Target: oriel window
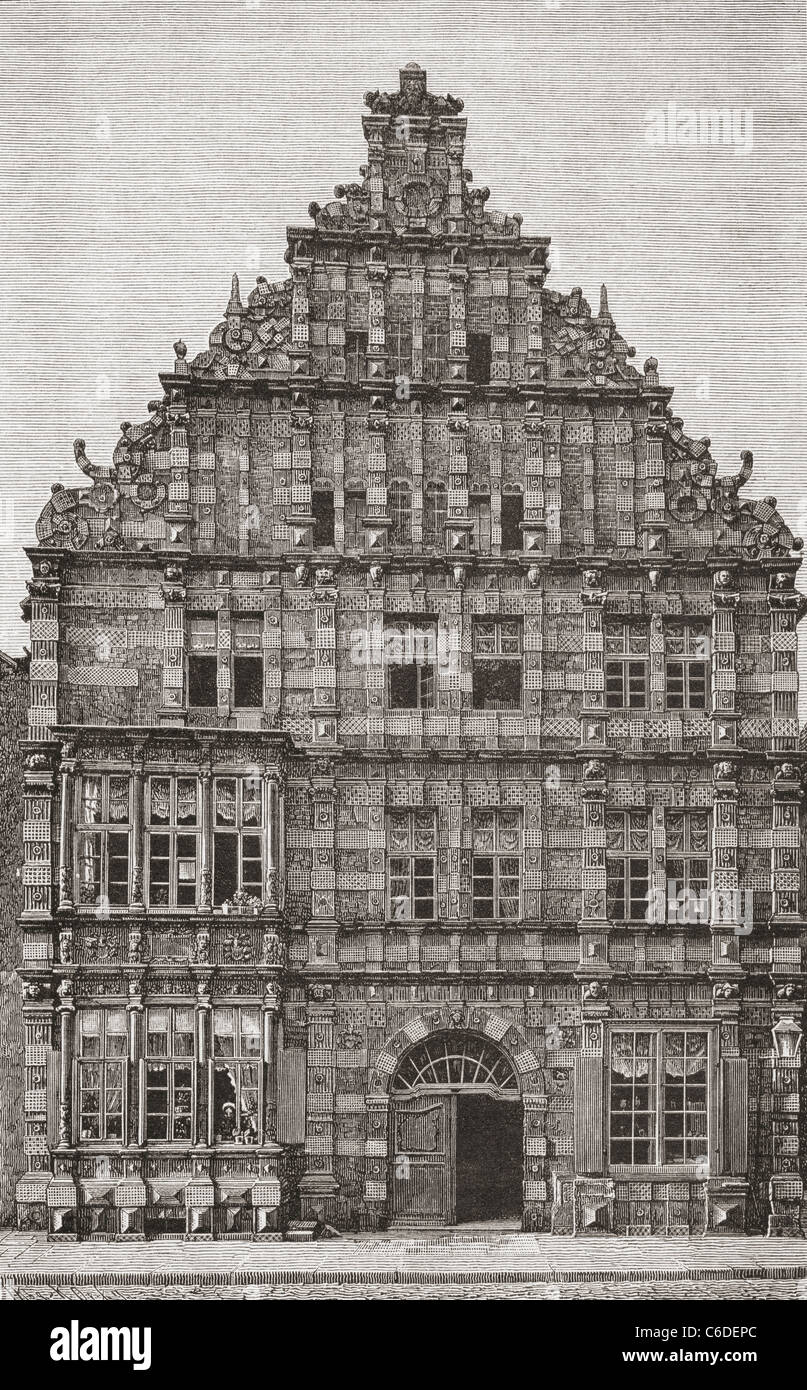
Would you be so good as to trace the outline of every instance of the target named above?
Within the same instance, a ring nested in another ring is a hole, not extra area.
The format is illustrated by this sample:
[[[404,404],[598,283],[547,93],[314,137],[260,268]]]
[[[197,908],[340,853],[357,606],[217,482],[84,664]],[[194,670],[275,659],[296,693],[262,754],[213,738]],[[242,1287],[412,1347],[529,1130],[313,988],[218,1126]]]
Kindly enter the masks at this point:
[[[605,621],[605,672],[606,704],[608,708],[629,709],[646,709],[648,704],[649,650],[649,629],[646,622]]]
[[[521,819],[519,811],[479,809],[472,812],[472,885],[473,915],[475,919],[487,920],[500,919],[511,920],[520,918],[521,868],[522,845],[521,834]]]
[[[389,842],[389,916],[396,920],[432,920],[435,916],[435,887],[437,836],[435,816],[431,810],[407,810],[391,812],[388,823]]]
[[[122,1141],[124,1137],[124,1111],[127,1047],[126,1013],[124,1009],[80,1009],[77,1014],[78,1126],[80,1141]]]
[[[239,1007],[215,1007],[213,1011],[213,1047],[214,1069],[213,1100],[213,1126],[214,1140],[217,1144],[237,1142],[257,1143],[259,1132],[261,1045],[261,1016],[259,1008]]]
[[[199,793],[197,779],[164,775],[151,775],[148,780],[148,902],[151,907],[191,907],[197,903],[198,857],[198,829],[200,822]]]
[[[191,1141],[193,1137],[194,1057],[194,1011],[189,1007],[147,1009],[145,1058],[146,1078],[146,1136],[148,1140]]]
[[[234,708],[238,709],[263,707],[263,678],[264,668],[262,648],[263,614],[236,615],[232,620]]]
[[[239,892],[262,902],[263,894],[263,829],[262,784],[260,778],[220,777],[215,779],[213,900],[216,907],[228,902]]]
[[[79,805],[76,856],[79,906],[126,906],[129,898],[130,827],[131,823],[130,784],[128,776],[101,773],[82,776],[79,785]]]

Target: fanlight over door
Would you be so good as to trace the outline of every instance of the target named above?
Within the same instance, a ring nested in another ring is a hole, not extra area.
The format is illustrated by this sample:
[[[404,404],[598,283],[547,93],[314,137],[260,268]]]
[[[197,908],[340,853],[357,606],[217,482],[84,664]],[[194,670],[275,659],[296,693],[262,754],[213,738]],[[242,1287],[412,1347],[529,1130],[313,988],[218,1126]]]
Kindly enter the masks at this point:
[[[399,1068],[393,1084],[393,1092],[399,1094],[416,1090],[423,1086],[437,1086],[442,1088],[467,1087],[483,1087],[500,1092],[518,1092],[517,1080],[509,1061],[493,1043],[481,1036],[463,1032],[438,1033],[416,1046],[406,1055]]]

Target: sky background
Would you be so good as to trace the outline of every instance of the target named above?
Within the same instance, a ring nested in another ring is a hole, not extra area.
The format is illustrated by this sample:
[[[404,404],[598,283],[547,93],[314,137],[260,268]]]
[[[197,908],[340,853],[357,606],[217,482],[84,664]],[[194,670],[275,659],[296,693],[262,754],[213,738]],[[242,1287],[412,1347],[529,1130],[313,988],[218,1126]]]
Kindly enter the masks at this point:
[[[602,280],[618,327],[643,360],[652,352],[690,435],[708,435],[721,471],[737,471],[740,449],[753,449],[756,468],[746,493],[776,496],[786,521],[807,537],[805,288],[806,0],[726,0],[720,5],[679,0],[638,7],[632,0],[466,0],[275,3],[268,0],[58,3],[0,0],[0,648],[18,654],[28,637],[19,615],[35,522],[54,482],[80,486],[71,441],[81,435],[93,462],[108,464],[121,420],[142,421],[180,335],[195,356],[224,312],[233,269],[248,291],[258,274],[282,279],[286,224],[307,224],[310,201],[327,202],[336,183],[354,180],[365,155],[360,119],[366,89],[397,90],[399,68],[413,60],[428,68],[430,90],[463,97],[468,120],[467,165],[491,192],[490,207],[524,214],[524,232],[553,237],[552,289],[580,285],[595,307]],[[672,101],[681,107],[725,106],[753,114],[753,148],[647,144],[647,113]]]

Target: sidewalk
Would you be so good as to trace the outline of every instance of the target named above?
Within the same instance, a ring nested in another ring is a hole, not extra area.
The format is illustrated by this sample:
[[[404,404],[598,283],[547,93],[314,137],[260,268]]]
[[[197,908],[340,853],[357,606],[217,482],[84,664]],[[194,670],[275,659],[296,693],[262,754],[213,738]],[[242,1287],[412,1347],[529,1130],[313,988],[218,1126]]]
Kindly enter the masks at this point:
[[[152,1241],[127,1243],[85,1242],[78,1245],[48,1243],[42,1235],[0,1230],[0,1283],[6,1288],[43,1285],[227,1286],[310,1284],[461,1284],[646,1282],[696,1280],[807,1280],[807,1240],[766,1240],[760,1237],[670,1238],[571,1238],[513,1234],[428,1233],[372,1239],[347,1236],[305,1245],[285,1243]]]

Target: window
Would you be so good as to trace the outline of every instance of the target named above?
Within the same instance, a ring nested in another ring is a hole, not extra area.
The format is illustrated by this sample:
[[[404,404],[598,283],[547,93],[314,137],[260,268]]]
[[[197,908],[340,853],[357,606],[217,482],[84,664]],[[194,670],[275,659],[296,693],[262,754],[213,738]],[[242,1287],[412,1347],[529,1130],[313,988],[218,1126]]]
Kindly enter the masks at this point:
[[[433,383],[442,382],[446,375],[449,344],[449,334],[447,330],[448,316],[448,300],[441,296],[435,306],[439,317],[425,320],[423,329],[424,349],[425,381]]]
[[[129,896],[130,789],[128,777],[108,774],[82,776],[80,783],[79,826],[77,836],[77,851],[78,901],[80,905],[101,905],[126,906]]]
[[[392,813],[389,818],[389,873],[390,917],[399,920],[430,920],[435,918],[435,880],[437,837],[435,817],[432,811],[403,811]]]
[[[709,919],[709,888],[710,866],[709,833],[710,812],[705,811],[667,812],[665,824],[667,896],[667,920],[689,925],[706,924]]]
[[[467,333],[467,341],[468,365],[467,374],[469,381],[480,385],[489,384],[490,380],[491,358],[491,340],[489,334],[477,333]]]
[[[259,1083],[261,1056],[261,1021],[259,1008],[236,1007],[228,1008],[215,1007],[213,1011],[213,1054],[214,1058],[213,1123],[215,1143],[241,1142],[254,1143],[258,1140]]]
[[[689,1165],[708,1158],[708,1033],[683,1029],[672,1031],[618,1031],[611,1035],[610,1088],[610,1162],[615,1165]]]
[[[146,1137],[150,1140],[193,1140],[192,1127],[194,1072],[194,1009],[178,1008],[148,1008],[147,1013],[145,1058],[146,1072]]]
[[[503,551],[521,551],[523,547],[523,536],[521,528],[521,523],[523,519],[523,498],[521,494],[503,494],[501,500],[501,546]]]
[[[521,826],[519,811],[498,811],[478,810],[472,814],[472,889],[474,918],[487,920],[496,919],[518,919],[520,912]]]
[[[356,384],[366,377],[366,357],[368,345],[368,335],[366,331],[347,331],[345,346],[346,368],[346,377],[349,382]]]
[[[426,488],[424,501],[423,540],[424,544],[441,547],[444,543],[444,528],[448,517],[447,504],[447,489],[443,483],[429,483]]]
[[[482,554],[491,552],[491,505],[489,496],[480,494],[474,494],[469,497],[469,516],[472,522],[472,544],[475,551]]]
[[[608,905],[608,915],[617,921],[648,920],[650,869],[650,826],[648,813],[644,811],[621,811],[606,811],[606,854]]]
[[[435,622],[402,620],[396,623],[386,624],[384,630],[384,654],[387,671],[387,703],[390,708],[415,709],[435,708],[436,702],[435,676],[437,652],[437,631]]]
[[[191,707],[214,707],[218,704],[217,683],[217,623],[215,617],[200,617],[190,616],[188,632],[189,647],[188,664],[188,700]]]
[[[509,1061],[494,1043],[473,1034],[453,1031],[449,1033],[439,1033],[418,1044],[405,1056],[393,1081],[393,1092],[406,1092],[424,1086],[458,1085],[480,1087],[492,1087],[499,1091],[518,1092],[518,1081]]]
[[[312,494],[312,513],[314,517],[313,540],[314,547],[328,547],[334,545],[335,527],[334,500],[334,493],[330,490],[314,490]]]
[[[412,377],[412,319],[406,315],[407,302],[401,303],[397,296],[390,296],[388,303],[389,316],[387,324],[387,349],[389,354],[391,373],[394,377]]]
[[[399,546],[411,544],[412,536],[412,498],[411,489],[408,483],[399,480],[391,482],[388,491],[388,509],[391,520],[390,535],[390,544]]]
[[[148,906],[194,906],[197,901],[197,870],[199,810],[197,782],[195,778],[174,778],[154,775],[149,778],[148,863],[149,867]]]
[[[124,1105],[127,1047],[126,1014],[125,1009],[79,1009],[78,1014],[78,1112],[79,1136],[81,1140],[123,1140]]]
[[[485,710],[519,710],[522,702],[522,631],[520,622],[513,620],[474,620],[472,631],[473,653],[473,708]]]
[[[213,899],[215,907],[231,900],[238,892],[261,902],[263,893],[263,837],[262,786],[260,778],[215,778],[214,857]]]
[[[709,663],[708,656],[710,639],[708,626],[702,623],[665,623],[666,681],[667,709],[706,710],[707,698]]]
[[[239,709],[263,706],[263,661],[262,648],[263,614],[256,614],[234,616],[232,624],[234,707]]]
[[[345,493],[344,517],[345,521],[345,548],[364,549],[364,529],[363,522],[366,515],[366,492]]]
[[[648,693],[649,631],[647,623],[615,622],[605,621],[605,679],[607,708],[647,708]]]

